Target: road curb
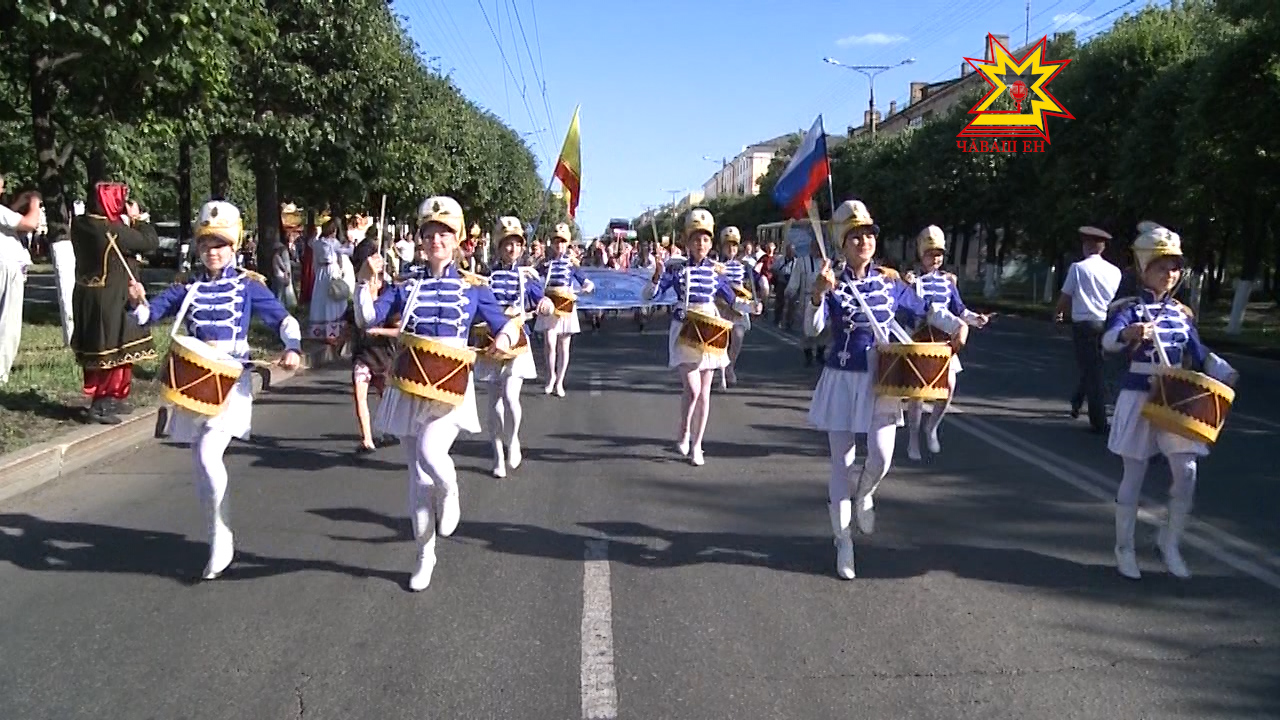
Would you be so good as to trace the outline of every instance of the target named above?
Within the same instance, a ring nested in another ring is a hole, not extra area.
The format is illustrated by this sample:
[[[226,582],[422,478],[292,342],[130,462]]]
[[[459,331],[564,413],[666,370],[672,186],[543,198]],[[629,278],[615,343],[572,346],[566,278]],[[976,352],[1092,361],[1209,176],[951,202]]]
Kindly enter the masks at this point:
[[[90,426],[75,429],[52,440],[0,456],[0,501],[6,500],[124,452],[156,440],[156,424],[160,406],[137,410],[115,426]],[[270,367],[270,386],[286,383],[297,375],[338,362],[348,356],[344,349],[327,346],[303,350],[301,366],[298,371],[287,371],[277,367]],[[253,377],[254,395],[260,393],[263,387],[262,377],[256,373]]]

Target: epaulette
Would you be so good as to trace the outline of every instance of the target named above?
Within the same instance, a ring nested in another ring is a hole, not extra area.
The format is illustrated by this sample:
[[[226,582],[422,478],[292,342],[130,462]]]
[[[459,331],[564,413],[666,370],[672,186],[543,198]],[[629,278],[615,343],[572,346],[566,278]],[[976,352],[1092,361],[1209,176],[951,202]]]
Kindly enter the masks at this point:
[[[267,279],[265,276],[253,271],[242,268],[240,270],[240,277],[266,285],[267,285]]]
[[[955,274],[948,272],[944,271],[942,274],[953,286],[958,288],[958,278]]]
[[[727,272],[727,268],[725,264],[719,262],[715,262],[712,267],[714,271],[718,274],[722,275]]]
[[[896,282],[901,280],[901,275],[897,270],[888,267],[880,266],[878,269],[881,275],[887,278],[891,282]]]
[[[1195,315],[1191,308],[1175,299],[1171,299],[1171,304],[1185,314],[1189,320],[1194,321],[1195,319]]]
[[[459,269],[458,272],[464,281],[473,286],[489,285],[489,280],[485,277],[465,270]]]

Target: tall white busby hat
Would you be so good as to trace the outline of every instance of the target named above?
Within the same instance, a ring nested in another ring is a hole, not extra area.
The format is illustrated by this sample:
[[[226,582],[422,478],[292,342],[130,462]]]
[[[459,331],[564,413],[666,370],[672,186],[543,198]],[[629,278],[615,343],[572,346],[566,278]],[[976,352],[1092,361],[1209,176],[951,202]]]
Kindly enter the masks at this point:
[[[735,226],[728,226],[720,231],[719,239],[721,244],[731,244],[740,245],[742,240],[740,230]]]
[[[879,236],[880,229],[873,219],[864,203],[858,200],[847,200],[838,207],[833,214],[833,222],[836,227],[837,244],[842,244],[845,236],[852,229],[862,227],[870,227],[872,234]]]
[[[500,242],[509,237],[516,237],[523,241],[526,237],[524,225],[518,218],[511,216],[504,216],[499,218],[497,223],[493,232],[493,237]]]
[[[572,231],[570,227],[567,223],[557,223],[554,229],[553,238],[556,240],[563,240],[572,242]]]
[[[203,238],[216,238],[224,240],[234,248],[238,250],[241,244],[243,233],[243,221],[239,210],[233,204],[223,201],[210,201],[203,205],[199,214],[194,231],[194,235],[197,241]]]
[[[449,228],[461,239],[465,225],[462,207],[457,201],[449,197],[439,196],[425,199],[420,206],[418,212],[419,226],[432,222],[441,224]]]
[[[945,252],[946,248],[945,233],[941,228],[935,225],[930,225],[920,232],[916,240],[917,252],[917,257],[923,257],[926,252],[937,250]]]
[[[686,240],[697,232],[704,232],[714,237],[714,219],[711,213],[707,209],[698,208],[690,211],[686,218],[684,225],[682,239]]]
[[[1144,221],[1138,225],[1139,235],[1133,245],[1133,251],[1140,271],[1144,271],[1150,262],[1160,257],[1171,256],[1182,257],[1181,240],[1178,234],[1156,223],[1149,221]]]

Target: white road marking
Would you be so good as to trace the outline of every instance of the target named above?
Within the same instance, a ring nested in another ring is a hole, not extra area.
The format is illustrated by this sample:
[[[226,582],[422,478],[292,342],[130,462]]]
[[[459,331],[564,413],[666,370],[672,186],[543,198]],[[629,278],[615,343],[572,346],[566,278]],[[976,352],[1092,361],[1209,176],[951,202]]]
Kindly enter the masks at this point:
[[[1039,447],[967,412],[962,401],[952,406],[952,425],[998,449],[1037,468],[1106,504],[1098,507],[1110,513],[1119,481],[1095,470]],[[1270,568],[1280,568],[1280,557],[1263,548],[1207,523],[1193,518],[1190,522],[1185,539],[1186,543],[1218,561],[1275,589],[1280,590],[1280,574]],[[799,346],[799,341],[771,327],[761,326],[768,334],[792,346]],[[1160,521],[1152,512],[1141,510],[1139,516],[1146,523],[1157,526]],[[1265,424],[1270,421],[1245,415],[1248,420]]]
[[[593,397],[597,397],[601,396],[602,392],[600,385],[601,385],[601,380],[599,374],[594,372],[590,374],[589,385],[589,396]]]
[[[607,542],[602,540],[587,540],[584,558],[584,574],[583,611],[581,629],[581,698],[582,716],[584,720],[612,720],[617,717],[617,692],[615,682],[614,659],[612,632],[610,575]]]

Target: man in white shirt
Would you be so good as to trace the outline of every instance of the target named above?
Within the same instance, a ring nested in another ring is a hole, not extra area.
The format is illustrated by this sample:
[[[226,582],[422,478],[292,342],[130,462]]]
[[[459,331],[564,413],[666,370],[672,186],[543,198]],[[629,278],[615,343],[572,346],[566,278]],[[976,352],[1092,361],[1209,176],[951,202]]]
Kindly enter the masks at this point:
[[[27,270],[31,262],[31,256],[21,239],[34,232],[40,227],[42,203],[39,196],[33,196],[22,214],[0,204],[0,385],[6,384],[20,345],[25,285]],[[4,190],[4,178],[0,175],[0,196]]]
[[[796,259],[785,291],[787,304],[791,305],[799,299],[808,297],[822,268],[823,263],[819,245],[815,241],[810,243],[808,257]],[[804,364],[807,367],[812,365],[815,357],[819,366],[825,365],[825,344],[831,331],[825,329],[819,336],[810,337],[806,336],[803,342]]]
[[[1069,267],[1056,310],[1056,321],[1065,322],[1069,312],[1076,358],[1081,378],[1071,399],[1072,417],[1078,417],[1082,405],[1087,401],[1090,424],[1095,432],[1104,433],[1108,431],[1106,404],[1103,386],[1103,361],[1100,342],[1105,325],[1108,307],[1114,299],[1121,280],[1122,270],[1102,257],[1106,242],[1112,237],[1103,230],[1090,226],[1078,228],[1084,257]]]

